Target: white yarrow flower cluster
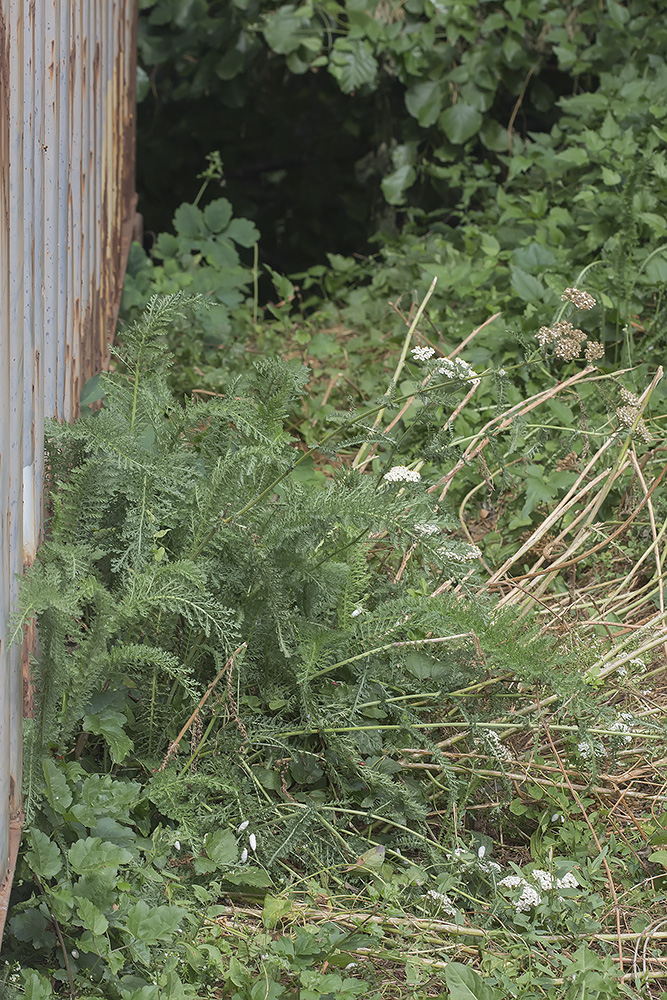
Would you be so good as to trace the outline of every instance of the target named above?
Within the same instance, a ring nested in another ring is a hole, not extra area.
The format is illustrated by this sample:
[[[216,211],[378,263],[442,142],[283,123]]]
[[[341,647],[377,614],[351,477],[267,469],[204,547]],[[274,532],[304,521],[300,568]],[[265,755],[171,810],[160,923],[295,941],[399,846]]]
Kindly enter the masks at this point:
[[[493,757],[497,760],[504,763],[510,763],[513,759],[512,754],[502,742],[497,732],[490,730],[481,735],[474,738],[475,745],[487,751]]]
[[[436,370],[436,374],[462,380],[470,380],[472,385],[475,386],[480,385],[481,379],[477,372],[475,372],[471,366],[461,358],[459,357],[453,359],[444,359]]]
[[[629,723],[634,721],[632,714],[627,713],[623,713],[614,723],[609,726],[610,730],[617,734],[613,739],[625,744],[631,743],[632,739],[632,731]]]
[[[456,911],[453,902],[449,896],[432,889],[428,889],[425,896],[431,899],[438,904],[439,910],[452,916],[456,916]]]
[[[430,536],[440,532],[440,526],[436,524],[423,523],[421,524],[416,524],[414,527],[415,532],[426,536]]]
[[[463,549],[456,550],[446,546],[441,547],[438,552],[450,560],[461,563],[469,562],[479,558],[482,554],[481,549],[476,545],[472,544]]]
[[[498,884],[510,889],[521,888],[521,894],[514,904],[516,913],[527,912],[542,901],[542,896],[536,887],[525,878],[517,875],[510,875],[500,880]],[[550,873],[540,869],[534,869],[529,876],[538,884],[541,890],[546,891],[561,889],[578,888],[578,884],[574,876],[569,873],[559,879],[554,878]]]
[[[414,346],[411,351],[413,358],[417,361],[427,361],[437,352],[431,347],[426,347]]]
[[[393,466],[388,472],[384,474],[383,479],[389,482],[418,482],[422,479],[419,472],[408,468],[404,466]]]

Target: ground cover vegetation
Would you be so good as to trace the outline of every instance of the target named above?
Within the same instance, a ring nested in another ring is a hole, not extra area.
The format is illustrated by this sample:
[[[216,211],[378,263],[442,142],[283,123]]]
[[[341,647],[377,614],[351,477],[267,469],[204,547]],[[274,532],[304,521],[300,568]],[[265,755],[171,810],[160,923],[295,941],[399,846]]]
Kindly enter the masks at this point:
[[[646,2],[364,3],[282,4],[162,0],[140,4],[140,166],[147,222],[170,207],[149,250],[133,247],[113,367],[86,385],[79,422],[50,428],[50,535],[24,585],[16,636],[36,617],[41,641],[33,669],[38,712],[26,725],[26,831],[4,947],[6,995],[93,997],[114,1000],[328,998],[664,998],[667,817],[665,797],[664,394],[664,217],[667,18]],[[170,191],[200,173],[179,206]]]

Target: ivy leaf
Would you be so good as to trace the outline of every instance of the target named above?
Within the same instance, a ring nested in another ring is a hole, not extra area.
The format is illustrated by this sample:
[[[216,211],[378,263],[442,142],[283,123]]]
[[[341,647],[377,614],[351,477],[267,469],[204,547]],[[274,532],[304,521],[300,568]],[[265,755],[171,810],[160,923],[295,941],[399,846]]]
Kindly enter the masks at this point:
[[[126,930],[144,944],[149,946],[157,944],[160,940],[170,940],[177,931],[185,912],[181,907],[167,905],[151,906],[143,900],[139,900],[129,911],[126,923]]]
[[[460,101],[447,108],[440,118],[439,123],[450,142],[456,145],[463,144],[480,130],[483,118],[480,112],[469,104]]]
[[[411,116],[416,119],[421,127],[429,127],[437,121],[441,107],[441,87],[439,81],[425,81],[413,85],[406,90],[405,99],[406,107]]]
[[[120,763],[134,747],[133,742],[123,729],[128,720],[125,714],[110,707],[104,707],[99,712],[84,715],[82,728],[84,732],[103,736],[109,747],[111,758],[114,763]]]
[[[374,84],[376,79],[378,66],[369,44],[363,39],[338,38],[334,45],[329,64],[329,69],[331,73],[337,80],[341,88],[345,93],[349,93],[366,84]]]
[[[464,964],[456,962],[450,962],[445,968],[445,980],[450,993],[450,1000],[500,1000],[500,993],[488,986],[476,972]]]
[[[56,844],[51,841],[47,835],[38,829],[32,829],[28,836],[31,849],[26,853],[26,860],[31,870],[41,879],[51,879],[59,873],[62,867],[62,858],[60,850]]]

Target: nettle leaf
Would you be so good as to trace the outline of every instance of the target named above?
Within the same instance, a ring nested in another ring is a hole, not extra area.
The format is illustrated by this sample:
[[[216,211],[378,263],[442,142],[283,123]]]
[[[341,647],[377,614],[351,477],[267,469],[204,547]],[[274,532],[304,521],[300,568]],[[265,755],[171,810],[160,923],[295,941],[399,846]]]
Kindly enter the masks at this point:
[[[164,940],[170,940],[177,931],[186,912],[182,908],[175,906],[162,905],[157,907],[152,907],[143,900],[139,900],[130,910],[125,925],[128,932],[144,944],[150,946]]]
[[[76,841],[69,850],[69,860],[76,874],[87,875],[98,873],[110,868],[116,869],[119,865],[128,863],[132,858],[131,852],[112,843],[103,841],[97,837],[87,837],[87,838]]]
[[[477,109],[466,103],[459,101],[447,109],[439,119],[439,123],[450,142],[456,145],[463,144],[480,130],[483,119],[482,115]]]
[[[378,66],[370,45],[363,39],[338,38],[334,45],[329,62],[329,70],[338,82],[343,92],[350,93],[364,85],[374,84],[377,76]]]
[[[502,1000],[498,991],[488,986],[476,972],[467,966],[457,962],[451,962],[445,968],[445,979],[450,995],[450,1000]]]
[[[51,879],[59,873],[62,867],[62,858],[60,850],[56,844],[51,841],[47,835],[38,829],[32,829],[28,835],[28,839],[31,849],[27,852],[25,859],[31,869],[41,879]]]
[[[88,714],[84,716],[82,728],[84,732],[103,736],[109,747],[111,758],[114,763],[120,763],[134,747],[133,742],[125,732],[123,727],[127,724],[127,716],[121,712],[106,706],[96,713]]]
[[[238,845],[235,835],[229,830],[218,830],[207,835],[205,848],[207,855],[218,866],[225,866],[236,862],[238,855]]]

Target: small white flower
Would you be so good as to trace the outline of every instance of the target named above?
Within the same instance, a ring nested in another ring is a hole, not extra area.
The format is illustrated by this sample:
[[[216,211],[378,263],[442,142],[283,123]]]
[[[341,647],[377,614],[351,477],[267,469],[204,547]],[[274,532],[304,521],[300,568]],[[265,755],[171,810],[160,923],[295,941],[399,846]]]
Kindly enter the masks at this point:
[[[354,618],[362,614],[363,610],[362,608],[357,608],[351,613],[350,617]]]
[[[534,869],[531,873],[531,877],[536,881],[537,881],[541,888],[546,891],[553,889],[554,885],[554,879],[550,873],[539,869]]]
[[[384,474],[383,478],[389,482],[418,482],[422,479],[419,472],[415,470],[411,470],[404,466],[393,466],[388,472]]]
[[[558,822],[563,823],[564,823],[564,818],[563,814],[559,813],[554,813],[551,817],[551,822],[554,823]]]
[[[457,914],[451,898],[447,895],[431,889],[426,891],[426,896],[430,898],[439,904],[439,909],[449,915],[454,916]]]
[[[477,545],[471,544],[462,549],[453,549],[448,546],[443,546],[437,551],[451,561],[462,563],[473,561],[482,555],[481,549]]]
[[[537,890],[527,884],[526,884],[520,897],[515,906],[516,913],[526,912],[531,909],[542,901],[542,897]]]
[[[502,377],[506,375],[506,372],[504,368],[500,368],[497,370],[497,374]]]
[[[242,864],[246,862],[248,858],[248,850],[245,848],[242,849],[240,860]]]
[[[177,840],[175,840],[173,845],[175,850],[180,851],[181,849],[181,845],[179,841]]]
[[[416,524],[414,527],[415,532],[424,535],[429,536],[440,532],[440,528],[437,524],[425,523],[421,524]]]
[[[510,888],[515,888],[521,885],[527,885],[526,881],[522,877],[515,875],[510,875],[500,880],[498,884]]]
[[[239,833],[243,832],[249,825],[249,821],[247,820],[243,820],[239,826],[238,825],[237,832]]]
[[[486,852],[486,848],[484,844],[480,845],[477,852],[478,858],[483,858]]]
[[[255,852],[256,850],[256,837],[254,833],[249,834],[249,844],[252,851]]]
[[[414,346],[411,351],[413,358],[417,361],[427,361],[436,353],[434,349],[430,347],[424,347]]]
[[[560,879],[557,880],[556,884],[558,888],[578,888],[578,883],[575,877],[572,873],[568,873]]]

